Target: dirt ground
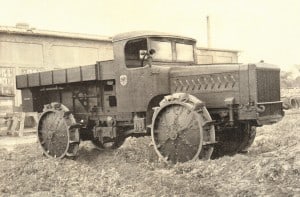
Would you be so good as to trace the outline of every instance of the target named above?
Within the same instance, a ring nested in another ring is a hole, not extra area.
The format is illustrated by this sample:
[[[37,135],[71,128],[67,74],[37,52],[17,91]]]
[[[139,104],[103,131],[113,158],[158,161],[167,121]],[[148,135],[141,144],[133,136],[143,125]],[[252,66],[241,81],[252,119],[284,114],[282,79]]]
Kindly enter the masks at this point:
[[[34,136],[23,137],[18,143],[10,137],[0,139],[0,196],[22,196],[26,195],[33,196],[300,196],[300,114],[287,115],[280,123],[270,126],[265,126],[258,129],[258,133],[254,143],[247,154],[224,157],[216,160],[191,162],[169,166],[157,160],[153,147],[149,146],[150,138],[129,138],[120,149],[112,151],[104,151],[95,149],[89,142],[82,143],[77,160],[64,160],[49,159],[43,156]]]
[[[0,139],[0,150],[3,149],[5,149],[9,151],[13,151],[16,147],[17,145],[26,144],[31,144],[37,141],[36,135],[34,134],[29,135],[20,137],[10,136],[1,136]]]

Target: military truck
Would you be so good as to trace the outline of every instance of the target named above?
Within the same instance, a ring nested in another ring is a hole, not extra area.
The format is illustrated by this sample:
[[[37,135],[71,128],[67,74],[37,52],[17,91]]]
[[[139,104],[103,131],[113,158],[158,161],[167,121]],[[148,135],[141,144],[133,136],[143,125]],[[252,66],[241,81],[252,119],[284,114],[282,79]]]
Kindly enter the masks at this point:
[[[196,40],[188,37],[156,32],[131,32],[118,35],[113,38],[113,45],[114,59],[110,61],[101,61],[96,64],[16,76],[16,87],[22,91],[23,111],[41,112],[37,128],[38,139],[44,154],[49,157],[58,158],[72,158],[76,156],[81,141],[89,140],[97,147],[103,149],[112,149],[120,147],[127,137],[151,136],[155,151],[163,161],[174,163],[200,159],[216,158],[225,155],[232,155],[245,150],[251,145],[255,137],[257,127],[278,122],[284,115],[282,104],[280,100],[280,71],[278,67],[266,63],[248,64],[220,64],[196,65]]]

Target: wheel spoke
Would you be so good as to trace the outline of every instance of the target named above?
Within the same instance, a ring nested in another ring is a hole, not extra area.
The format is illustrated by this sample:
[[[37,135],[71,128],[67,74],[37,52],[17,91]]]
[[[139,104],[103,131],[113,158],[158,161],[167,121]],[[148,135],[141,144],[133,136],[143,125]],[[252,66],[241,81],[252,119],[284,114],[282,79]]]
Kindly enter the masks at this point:
[[[169,137],[168,133],[169,127],[165,126],[161,126],[158,130],[157,128],[157,133],[156,133],[158,141],[160,142],[158,143],[164,143],[167,139],[168,141]]]
[[[181,138],[184,143],[188,145],[199,145],[200,141],[200,137],[198,133],[199,131],[199,129],[189,129],[191,130],[187,130],[187,132],[183,133],[177,137]]]
[[[194,159],[192,158],[196,155],[198,148],[198,146],[196,145],[187,144],[184,139],[179,138],[175,139],[179,142],[177,142],[176,150],[179,160],[179,162],[185,162],[189,160]]]
[[[173,164],[176,159],[176,152],[174,151],[175,149],[175,145],[173,141],[169,140],[167,140],[159,150],[160,150],[163,157],[173,162]]]

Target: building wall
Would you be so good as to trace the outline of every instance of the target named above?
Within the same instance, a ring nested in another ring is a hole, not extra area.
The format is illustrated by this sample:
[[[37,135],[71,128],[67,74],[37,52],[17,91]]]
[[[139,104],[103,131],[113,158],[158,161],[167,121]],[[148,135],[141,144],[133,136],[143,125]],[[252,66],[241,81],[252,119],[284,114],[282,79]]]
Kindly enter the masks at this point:
[[[36,72],[76,66],[82,65],[95,64],[96,61],[100,61],[113,59],[113,53],[111,41],[89,40],[70,38],[31,35],[27,35],[0,33],[0,108],[0,112],[9,112],[13,111],[13,106],[18,107],[21,103],[21,98],[20,91],[15,89],[15,76],[19,74],[23,74]]]
[[[199,64],[207,64],[228,63],[238,63],[238,51],[234,51],[219,49],[198,48],[197,48],[197,52],[196,50],[197,56],[197,60]]]

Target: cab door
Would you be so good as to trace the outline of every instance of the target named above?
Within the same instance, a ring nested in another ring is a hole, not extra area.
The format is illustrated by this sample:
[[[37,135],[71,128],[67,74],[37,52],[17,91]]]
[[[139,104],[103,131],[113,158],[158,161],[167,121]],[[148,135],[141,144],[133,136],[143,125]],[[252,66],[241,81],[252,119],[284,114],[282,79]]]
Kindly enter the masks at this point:
[[[117,71],[118,74],[116,78],[117,95],[118,103],[118,111],[123,112],[137,112],[146,111],[148,103],[149,97],[152,97],[152,79],[151,68],[149,64],[147,64],[147,60],[142,61],[142,57],[140,57],[140,51],[148,51],[147,44],[147,38],[142,38],[129,41],[124,45],[124,56],[125,62],[119,61],[119,64],[126,64],[124,65],[117,65],[117,67],[122,68]]]

